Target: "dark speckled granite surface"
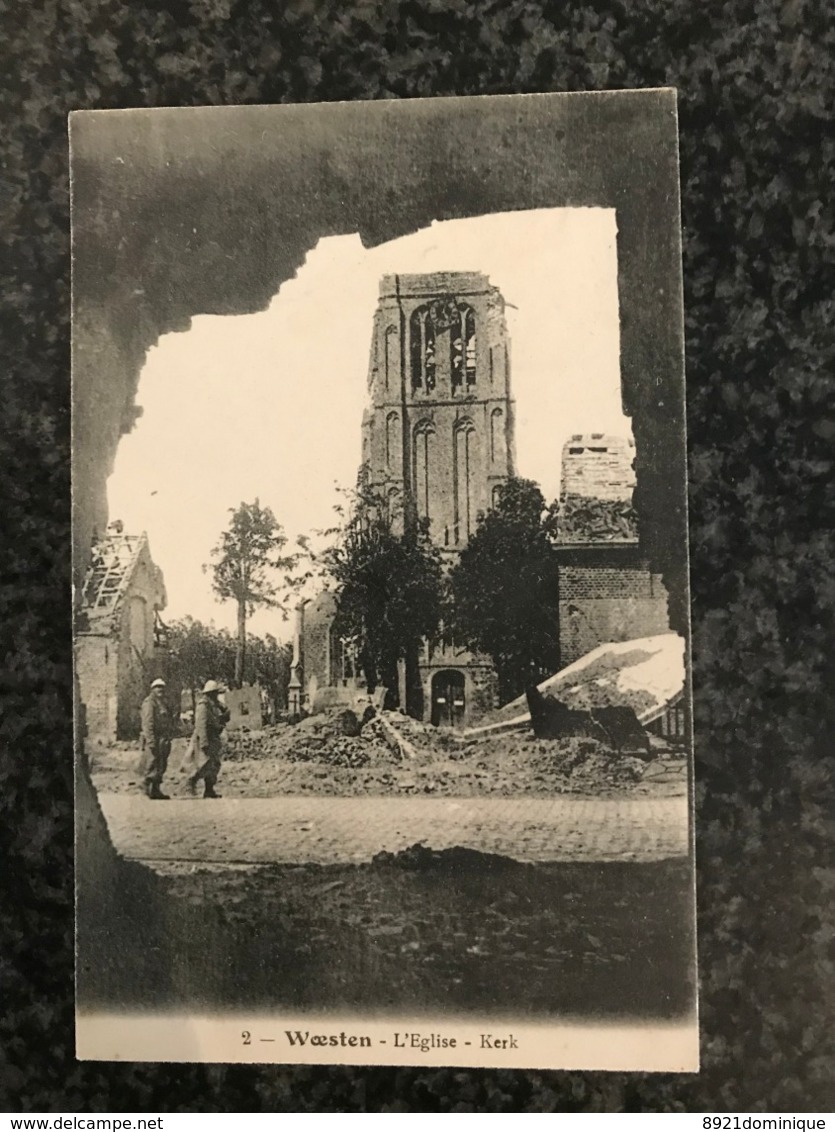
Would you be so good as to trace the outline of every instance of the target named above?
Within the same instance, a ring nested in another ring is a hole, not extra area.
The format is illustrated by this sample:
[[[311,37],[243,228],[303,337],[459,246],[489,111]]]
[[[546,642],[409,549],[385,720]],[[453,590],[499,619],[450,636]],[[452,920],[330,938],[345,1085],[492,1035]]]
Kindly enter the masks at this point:
[[[835,1102],[833,888],[831,693],[833,372],[832,207],[835,28],[832,7],[817,0],[566,4],[526,0],[400,0],[286,3],[174,0],[164,8],[93,1],[18,3],[1,4],[0,93],[2,100],[0,208],[3,554],[0,624],[5,638],[2,689],[0,789],[3,817],[0,1109],[61,1111],[250,1110],[305,1111],[825,1110]],[[66,113],[75,108],[324,100],[660,85],[679,87],[682,167],[690,448],[703,1068],[699,1076],[677,1077],[404,1069],[166,1067],[75,1063],[73,1058],[69,582],[69,287]]]

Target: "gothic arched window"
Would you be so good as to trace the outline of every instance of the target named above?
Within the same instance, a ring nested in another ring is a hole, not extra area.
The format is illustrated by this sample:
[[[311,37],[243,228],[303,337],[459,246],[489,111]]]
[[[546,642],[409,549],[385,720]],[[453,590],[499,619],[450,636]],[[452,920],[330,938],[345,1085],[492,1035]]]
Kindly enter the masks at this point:
[[[431,520],[432,516],[431,476],[432,478],[435,432],[430,421],[423,421],[416,426],[414,436],[414,496],[419,517]]]
[[[429,394],[434,390],[436,383],[436,342],[435,321],[428,305],[413,311],[410,322],[411,368],[413,389],[421,389]]]
[[[392,532],[398,535],[402,533],[403,520],[401,494],[400,489],[396,486],[391,486],[388,490],[386,495],[387,515],[387,520]]]
[[[457,304],[454,316],[452,320],[450,350],[451,382],[453,390],[461,388],[470,388],[476,384],[476,359],[475,314],[472,308],[464,304]]]
[[[501,502],[502,489],[502,485],[497,484],[493,486],[491,495],[492,503],[492,509],[497,510]]]
[[[396,372],[398,367],[397,344],[397,327],[393,325],[388,325],[385,331],[385,350],[384,363],[385,389],[388,393],[390,385],[390,372]]]
[[[449,297],[436,299],[413,311],[410,320],[410,354],[412,389],[432,393],[438,384],[449,380],[452,391],[468,389],[476,384],[476,323],[474,310],[466,304]]]
[[[505,456],[505,444],[504,415],[501,408],[495,408],[491,414],[491,460],[493,463],[502,462]]]
[[[455,455],[454,476],[455,498],[455,543],[467,542],[474,529],[476,518],[476,506],[474,486],[476,455],[476,433],[472,422],[466,418],[456,422],[454,433],[454,451]]]
[[[401,457],[399,421],[399,414],[393,411],[386,416],[386,468],[391,471],[398,471]]]

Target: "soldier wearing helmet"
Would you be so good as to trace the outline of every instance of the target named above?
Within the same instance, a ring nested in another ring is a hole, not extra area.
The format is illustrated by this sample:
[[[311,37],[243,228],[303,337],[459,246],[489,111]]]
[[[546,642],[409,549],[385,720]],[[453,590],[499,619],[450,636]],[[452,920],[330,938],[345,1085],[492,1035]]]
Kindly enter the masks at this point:
[[[161,791],[161,784],[166,771],[171,748],[172,730],[172,722],[171,715],[165,700],[165,681],[158,678],[152,682],[150,692],[143,702],[141,708],[141,719],[140,760],[145,792],[152,800],[167,800],[168,796]]]
[[[221,797],[215,791],[215,785],[219,773],[222,757],[221,737],[224,728],[230,717],[229,709],[220,700],[221,687],[213,680],[208,680],[204,685],[196,706],[194,734],[192,740],[197,767],[196,771],[188,780],[189,791],[195,794],[198,781],[204,780],[204,798],[216,798]]]

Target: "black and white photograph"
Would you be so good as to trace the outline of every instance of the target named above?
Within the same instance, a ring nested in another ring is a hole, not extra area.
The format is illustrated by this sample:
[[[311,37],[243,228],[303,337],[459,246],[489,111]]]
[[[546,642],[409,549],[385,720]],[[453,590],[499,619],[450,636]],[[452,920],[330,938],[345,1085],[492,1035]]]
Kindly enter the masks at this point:
[[[655,90],[297,105],[83,111],[71,115],[73,311],[73,591],[76,777],[76,1037],[81,1060],[419,1065],[694,1072],[698,1063],[686,441],[676,92]]]

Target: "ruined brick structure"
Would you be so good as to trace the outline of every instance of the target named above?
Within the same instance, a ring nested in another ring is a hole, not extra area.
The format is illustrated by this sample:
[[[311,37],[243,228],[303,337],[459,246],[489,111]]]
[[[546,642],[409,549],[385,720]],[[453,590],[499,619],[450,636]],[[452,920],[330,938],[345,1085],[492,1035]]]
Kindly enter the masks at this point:
[[[430,536],[450,568],[476,528],[478,517],[494,504],[498,488],[514,473],[513,405],[510,389],[509,347],[502,295],[483,274],[464,272],[383,276],[374,318],[368,379],[369,403],[362,422],[362,459],[372,486],[389,500],[390,511],[397,523],[408,510],[429,522]],[[467,722],[480,709],[494,705],[495,675],[491,662],[459,648],[447,634],[442,640],[425,643],[419,662],[425,717],[443,725]],[[321,700],[324,686],[349,686],[358,679],[350,642],[334,641],[327,628],[333,615],[324,597],[306,612],[303,652],[308,695],[312,681]]]
[[[342,703],[352,707],[358,693],[364,692],[365,686],[356,661],[356,651],[352,643],[337,636],[333,624],[336,611],[336,602],[332,593],[324,591],[302,610],[300,656],[304,679],[307,706],[320,709]]]
[[[75,664],[84,708],[88,750],[139,735],[140,709],[152,679],[165,675],[166,649],[159,614],[167,602],[162,574],[151,558],[147,535],[125,535],[119,522],[109,525],[107,535],[93,546],[91,564],[86,574],[77,605],[75,640]]]
[[[563,449],[560,532],[558,546],[560,639],[561,667],[566,667],[600,645],[668,632],[669,627],[666,589],[659,574],[651,572],[640,547],[637,518],[630,504],[635,481],[633,441],[624,438],[593,434],[572,436]]]
[[[559,602],[561,667],[567,666],[602,644],[635,639],[668,631],[667,593],[660,575],[651,573],[636,541],[605,544],[563,545],[558,546],[560,598]]]
[[[636,480],[633,464],[635,456],[635,448],[633,439],[597,433],[572,435],[563,447],[561,493],[563,498],[576,496],[605,500],[619,500],[630,501]]]

